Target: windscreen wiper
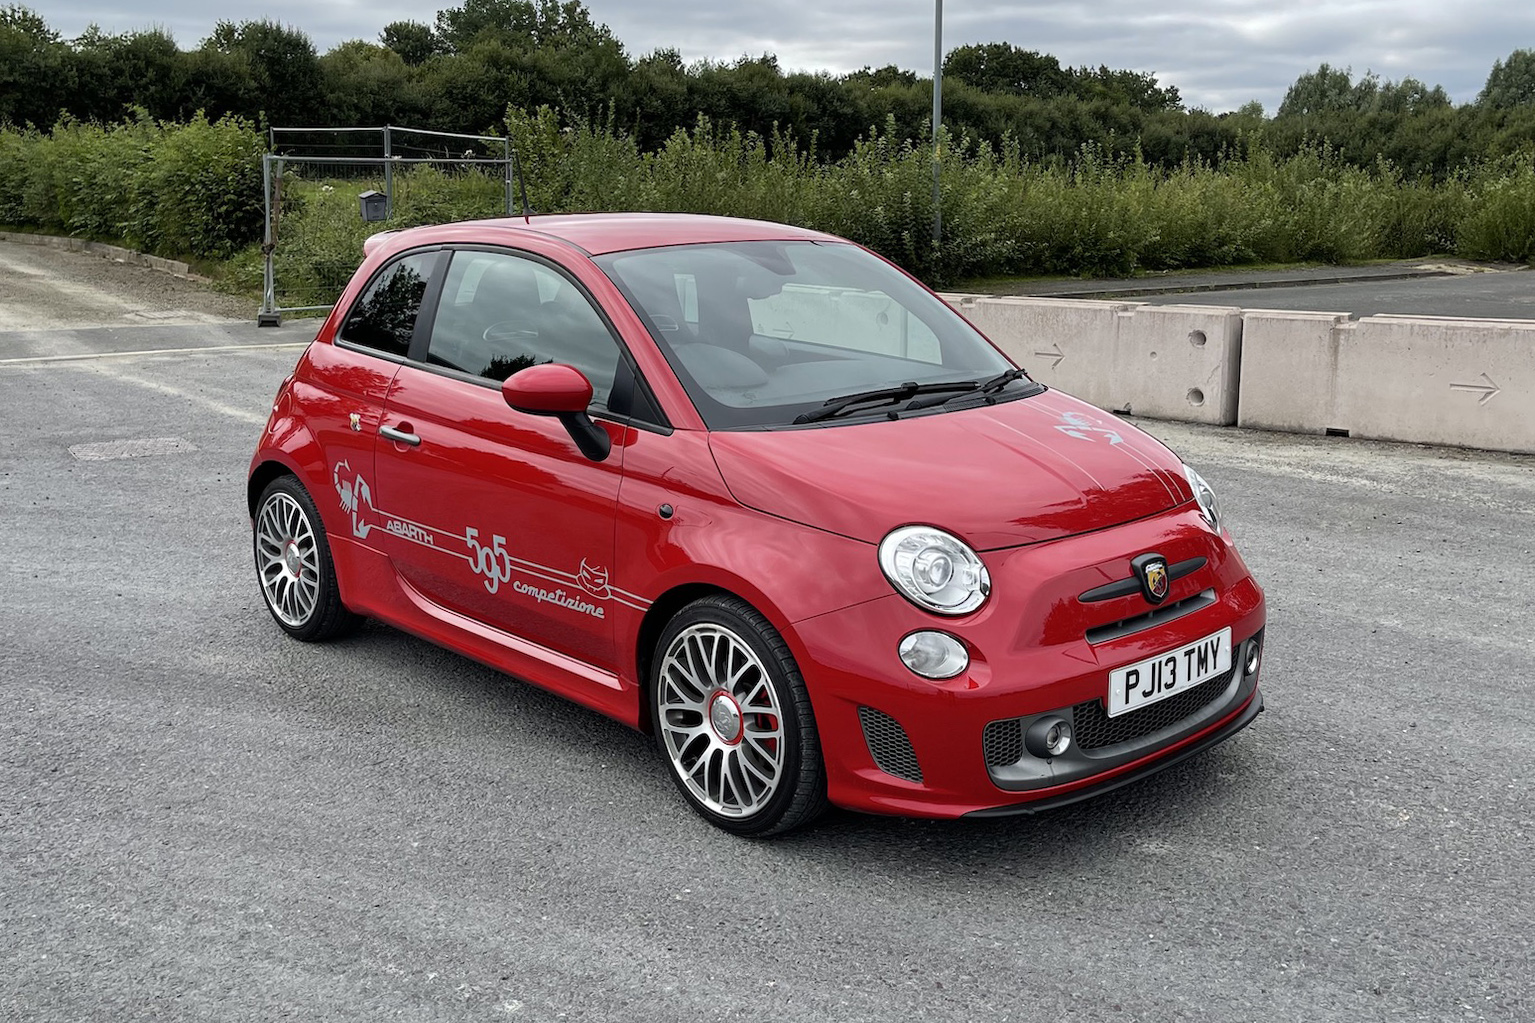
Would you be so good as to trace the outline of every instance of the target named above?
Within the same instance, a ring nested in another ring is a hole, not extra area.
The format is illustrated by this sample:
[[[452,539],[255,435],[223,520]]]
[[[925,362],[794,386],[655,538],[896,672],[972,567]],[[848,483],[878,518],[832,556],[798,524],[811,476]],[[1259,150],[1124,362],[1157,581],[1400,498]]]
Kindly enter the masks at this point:
[[[912,401],[901,409],[901,411],[913,411],[965,398],[995,394],[1017,380],[1025,378],[1025,371],[1014,367],[985,381],[971,381],[956,395],[931,397]],[[959,389],[957,383],[954,388]]]
[[[948,394],[973,391],[978,385],[976,381],[962,381],[921,384],[908,382],[896,386],[827,399],[822,407],[801,414],[793,420],[793,424],[800,425],[822,421],[859,406],[884,403],[891,404],[923,394]]]

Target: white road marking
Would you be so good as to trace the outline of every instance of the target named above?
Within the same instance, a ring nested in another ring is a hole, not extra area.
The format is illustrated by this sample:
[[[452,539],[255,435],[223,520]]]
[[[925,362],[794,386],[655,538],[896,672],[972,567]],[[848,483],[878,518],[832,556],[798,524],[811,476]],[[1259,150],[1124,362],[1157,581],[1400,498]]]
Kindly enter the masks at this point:
[[[80,367],[107,377],[114,381],[128,383],[185,400],[209,410],[253,425],[264,426],[268,419],[268,409],[258,413],[234,407],[170,385],[132,375],[116,369],[109,370],[91,362]]]

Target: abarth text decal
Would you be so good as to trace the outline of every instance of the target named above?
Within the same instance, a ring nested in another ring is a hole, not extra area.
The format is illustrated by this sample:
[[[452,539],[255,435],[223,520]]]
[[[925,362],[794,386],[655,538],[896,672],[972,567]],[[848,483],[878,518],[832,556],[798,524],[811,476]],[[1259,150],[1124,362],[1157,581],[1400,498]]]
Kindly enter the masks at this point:
[[[334,468],[333,481],[342,510],[350,517],[352,536],[365,541],[375,527],[443,554],[464,559],[472,571],[480,577],[488,593],[494,594],[508,582],[512,591],[543,604],[551,604],[604,620],[607,614],[602,602],[612,601],[642,611],[648,608],[652,601],[610,585],[608,569],[591,565],[584,557],[576,574],[514,557],[508,549],[506,536],[494,533],[486,541],[477,527],[467,527],[460,533],[415,522],[375,507],[367,480],[343,459]],[[552,588],[538,585],[540,581],[553,584]]]

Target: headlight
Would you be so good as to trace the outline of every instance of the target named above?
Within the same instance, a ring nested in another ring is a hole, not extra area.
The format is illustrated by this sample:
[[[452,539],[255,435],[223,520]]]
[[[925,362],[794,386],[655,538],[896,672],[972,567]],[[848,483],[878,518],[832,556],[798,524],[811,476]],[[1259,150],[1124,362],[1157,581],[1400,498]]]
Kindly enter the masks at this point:
[[[893,530],[879,545],[879,559],[882,570],[895,588],[920,608],[942,615],[962,615],[974,611],[984,603],[990,591],[989,574],[977,555],[969,546],[945,531],[929,526],[908,526]]]
[[[1199,473],[1185,463],[1183,468],[1186,477],[1191,486],[1197,503],[1203,516],[1212,529],[1219,533],[1221,527],[1219,509],[1214,491]]]

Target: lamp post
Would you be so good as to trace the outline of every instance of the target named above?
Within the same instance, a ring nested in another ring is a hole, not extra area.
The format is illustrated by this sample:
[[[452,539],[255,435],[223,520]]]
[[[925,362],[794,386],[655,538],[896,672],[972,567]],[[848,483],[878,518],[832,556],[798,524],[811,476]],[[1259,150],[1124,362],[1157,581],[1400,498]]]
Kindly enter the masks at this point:
[[[933,149],[933,240],[935,247],[941,242],[942,223],[940,175],[941,163],[942,46],[942,0],[935,0],[932,133]]]

